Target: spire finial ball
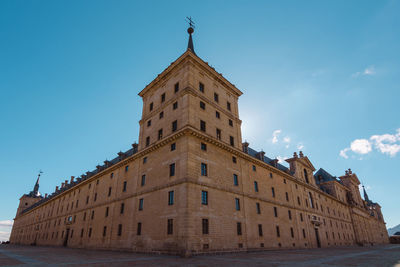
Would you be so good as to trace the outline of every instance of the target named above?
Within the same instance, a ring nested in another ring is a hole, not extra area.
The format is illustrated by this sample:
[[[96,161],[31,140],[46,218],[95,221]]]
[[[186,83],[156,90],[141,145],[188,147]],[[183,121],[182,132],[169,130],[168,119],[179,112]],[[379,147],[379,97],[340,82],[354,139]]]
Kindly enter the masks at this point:
[[[187,30],[188,33],[191,34],[194,32],[194,29],[191,27],[190,26]]]

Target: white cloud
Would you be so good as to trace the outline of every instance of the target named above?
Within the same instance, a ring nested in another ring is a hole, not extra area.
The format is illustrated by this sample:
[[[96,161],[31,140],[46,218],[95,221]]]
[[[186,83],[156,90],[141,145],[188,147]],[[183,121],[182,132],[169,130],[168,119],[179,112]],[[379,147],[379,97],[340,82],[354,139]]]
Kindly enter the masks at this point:
[[[353,74],[352,75],[353,78],[356,78],[360,76],[360,75],[367,76],[375,75],[376,74],[375,67],[372,65],[368,67],[361,72],[357,72]]]
[[[278,163],[282,163],[280,164],[285,163],[285,161],[287,158],[288,157],[277,156],[278,162]]]
[[[283,142],[288,143],[292,142],[291,141],[290,137],[284,137]]]
[[[11,220],[2,220],[4,221],[0,221],[0,241],[8,241],[10,236],[11,230],[13,223],[13,221]]]
[[[350,147],[344,149],[339,152],[340,156],[347,159],[348,157],[347,152],[351,151],[358,154],[364,155],[370,153],[374,147],[378,152],[383,154],[387,154],[393,157],[400,152],[400,127],[395,134],[390,134],[374,135],[367,139],[357,139],[350,143]]]
[[[0,227],[12,227],[13,223],[13,221],[11,220],[2,220],[4,221],[0,221]]]
[[[304,148],[304,145],[302,143],[298,143],[297,145],[297,149],[300,150]]]
[[[280,130],[275,130],[273,133],[272,143],[274,143],[274,144],[278,142],[278,137],[282,131]]]

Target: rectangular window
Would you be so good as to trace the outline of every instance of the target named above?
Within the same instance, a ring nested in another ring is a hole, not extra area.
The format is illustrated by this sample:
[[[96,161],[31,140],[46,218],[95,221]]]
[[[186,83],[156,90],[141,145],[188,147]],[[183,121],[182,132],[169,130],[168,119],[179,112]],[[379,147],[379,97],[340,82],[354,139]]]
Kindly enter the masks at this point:
[[[162,139],[163,133],[163,129],[159,129],[158,134],[158,140]]]
[[[124,203],[121,203],[120,210],[120,214],[123,214],[124,212],[124,207],[125,207]]]
[[[164,92],[161,96],[161,103],[165,102],[165,94]]]
[[[288,214],[289,220],[292,220],[291,210],[288,210]]]
[[[176,149],[176,143],[172,143],[170,147],[170,150],[173,151]]]
[[[164,116],[164,112],[163,111],[159,113],[159,119],[162,119]]]
[[[111,173],[110,176],[111,180],[114,176],[114,173]]]
[[[143,163],[144,165],[147,161],[147,157],[144,157],[143,159]]]
[[[173,233],[173,219],[168,219],[167,222],[167,233],[168,235],[172,235]]]
[[[146,175],[144,175],[146,174],[142,175],[141,182],[141,186],[144,186],[146,182]]]
[[[128,164],[126,167],[125,165],[125,172],[128,172],[129,168]]]
[[[89,196],[87,196],[86,199],[86,204],[88,204],[89,200]],[[62,211],[62,210],[61,209],[61,211]]]
[[[178,107],[178,102],[174,102],[173,105],[173,110],[176,110]]]
[[[277,217],[278,217],[277,207],[274,207],[274,216]]]
[[[234,146],[234,137],[232,136],[230,136],[230,145],[233,146]]]
[[[84,222],[86,219],[86,212],[84,212],[83,219]]]
[[[272,193],[272,197],[276,198],[275,197],[275,191],[273,186],[271,189]]]
[[[139,211],[143,210],[143,203],[144,201],[142,197],[140,200],[139,198]]]
[[[176,94],[179,90],[179,82],[175,84],[174,89],[174,91]]]
[[[252,170],[255,171],[256,171],[256,166],[254,165],[252,165]]]
[[[208,219],[202,219],[202,233],[205,234],[209,234],[209,223]]]
[[[82,227],[81,231],[81,235],[79,236],[83,237],[84,233],[84,229]]]
[[[146,147],[150,145],[150,137],[148,137],[150,136],[146,137]]]
[[[277,237],[280,237],[280,231],[279,226],[276,226],[276,231]]]
[[[291,237],[294,238],[294,231],[292,227],[290,229],[291,233]]]
[[[233,174],[234,185],[237,186],[238,186],[238,175],[237,174]]]
[[[300,219],[303,223],[303,215],[304,214],[300,213]]]
[[[147,127],[150,127],[151,125],[151,120],[148,120],[147,123]]]
[[[109,213],[109,207],[106,207],[105,216],[106,217],[108,217]]]
[[[137,235],[141,235],[142,223],[140,222],[138,222],[137,227]]]
[[[263,236],[262,224],[258,224],[258,228],[259,236]]]
[[[305,229],[303,229],[302,228],[303,238],[307,238],[306,237]]]
[[[92,234],[92,228],[89,228],[88,237],[90,238]]]
[[[227,102],[227,108],[230,112],[231,110],[231,103],[229,102]]]
[[[91,214],[91,218],[93,221],[94,217],[94,209]]]
[[[201,196],[201,204],[204,205],[208,205],[208,191],[202,191]]]
[[[206,132],[206,122],[201,120],[200,121],[200,130],[204,132]]]
[[[153,109],[153,103],[154,102],[150,103],[150,107],[149,108],[151,112]]]
[[[204,93],[204,84],[200,82],[199,84],[199,88],[200,92]]]
[[[235,202],[236,210],[239,211],[240,209],[240,199],[239,198],[235,198]]]
[[[208,176],[207,165],[208,164],[202,163],[201,164],[201,176]]]
[[[107,236],[106,235],[107,228],[105,225],[103,228],[103,237]]]
[[[177,130],[177,120],[176,120],[172,122],[172,132],[178,131]]]
[[[288,192],[285,193],[286,199],[286,201],[290,201],[289,200]]]
[[[261,214],[260,203],[256,203],[256,208],[257,214]]]
[[[207,151],[207,145],[205,143],[201,143],[201,150],[206,151]]]
[[[232,162],[236,164],[237,162],[237,161],[236,157],[232,156]]]
[[[300,198],[301,197],[297,197],[298,206],[299,205],[301,205]]]
[[[201,101],[200,102],[200,108],[204,110],[205,110],[205,103]]]
[[[237,235],[242,235],[242,231],[241,222],[237,222]]]
[[[256,192],[260,191],[258,189],[258,182],[256,181],[254,181],[254,186],[255,192]]]
[[[168,205],[173,205],[174,203],[174,191],[169,191],[168,194]]]
[[[170,173],[169,172],[170,176],[170,177],[175,176],[175,163],[169,165]]]
[[[113,187],[109,187],[108,193],[108,197],[110,197],[111,196],[112,188]]]
[[[95,193],[94,198],[94,202],[96,202],[97,198],[97,193]],[[67,209],[68,211],[68,207],[67,205]]]
[[[233,121],[230,119],[228,120],[229,126],[233,126]]]
[[[216,93],[214,93],[214,101],[218,103],[219,101],[219,95]]]
[[[221,130],[217,128],[216,131],[216,138],[219,140],[221,140]]]
[[[121,236],[122,234],[122,224],[119,224],[118,227],[118,236]]]
[[[216,118],[220,119],[220,114],[217,110],[216,112],[215,115],[216,113]]]

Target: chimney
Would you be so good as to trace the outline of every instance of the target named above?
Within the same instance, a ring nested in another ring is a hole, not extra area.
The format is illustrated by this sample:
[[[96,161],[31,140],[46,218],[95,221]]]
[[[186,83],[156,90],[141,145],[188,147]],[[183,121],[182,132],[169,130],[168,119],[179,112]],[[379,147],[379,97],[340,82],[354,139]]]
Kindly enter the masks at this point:
[[[119,154],[118,155],[121,159],[124,158],[125,154],[125,153],[121,151],[117,153]]]
[[[100,170],[101,168],[100,164],[99,166],[98,164],[96,167],[97,170]]]
[[[293,154],[293,158],[298,158],[297,153],[295,151]]]
[[[350,176],[352,173],[351,169],[349,167],[348,172]]]
[[[70,183],[72,184],[74,181],[75,177],[73,176],[71,176]]]
[[[299,154],[300,158],[303,158],[304,156],[302,151],[300,151]]]
[[[60,190],[62,188],[64,188],[64,182],[63,184],[62,182]]]
[[[242,149],[244,153],[248,154],[248,148],[249,144],[246,140],[242,145]]]
[[[273,159],[272,161],[271,159],[271,164],[275,167],[277,167],[278,163],[279,160],[277,159]]]
[[[68,180],[65,180],[65,186],[69,185],[68,184]]]
[[[135,152],[139,151],[138,150],[138,145],[136,142],[132,144],[132,147]]]
[[[48,195],[48,194],[46,192],[45,197],[46,199]]]
[[[264,159],[265,152],[263,151],[261,151],[257,153],[256,156],[259,160],[263,161]]]
[[[56,186],[55,192],[57,192],[59,190],[59,186]]]
[[[109,167],[111,163],[110,161],[106,160],[104,161],[105,167]]]

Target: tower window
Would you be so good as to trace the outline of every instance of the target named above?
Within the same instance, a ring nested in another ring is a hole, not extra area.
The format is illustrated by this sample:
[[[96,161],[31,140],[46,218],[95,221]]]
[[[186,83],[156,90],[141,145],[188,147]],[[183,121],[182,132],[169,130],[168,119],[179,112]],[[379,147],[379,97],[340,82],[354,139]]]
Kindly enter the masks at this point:
[[[147,123],[147,127],[151,126],[151,120],[148,120]]]
[[[305,168],[304,171],[304,176],[306,183],[309,183],[308,174]]]
[[[199,88],[200,92],[204,93],[204,84],[200,82],[199,84]]]
[[[289,197],[288,192],[285,193],[286,199],[288,201],[289,201]]]
[[[161,96],[161,101],[162,103],[165,102],[165,96],[166,96],[164,92]]]
[[[240,209],[240,199],[239,198],[235,198],[235,202],[236,210],[239,211]]]
[[[209,234],[209,223],[208,219],[202,219],[202,233],[205,234]]]
[[[141,235],[142,223],[140,222],[138,222],[137,227],[137,234],[138,236]]]
[[[278,217],[277,207],[274,207],[274,216],[277,217]]]
[[[203,163],[201,163],[201,176],[208,176],[207,164]]]
[[[221,130],[217,128],[216,131],[216,136],[218,140],[221,140]]]
[[[230,112],[231,110],[231,103],[229,102],[227,102],[227,108]]]
[[[254,181],[254,186],[255,192],[258,192],[259,191],[258,186],[258,182],[256,181]]]
[[[175,176],[175,163],[173,163],[169,165],[170,169],[170,177]]]
[[[144,186],[146,181],[146,175],[144,175],[146,174],[142,175],[141,182],[141,186]]]
[[[174,102],[173,105],[173,110],[176,110],[178,107],[178,102]]]
[[[147,161],[147,157],[144,157],[143,159],[143,163],[144,165]]]
[[[121,191],[126,192],[127,186],[127,181],[124,181],[123,186],[123,190]]]
[[[148,135],[146,138],[146,147],[150,145],[150,138]]]
[[[256,203],[256,208],[257,214],[261,214],[260,203]]]
[[[175,132],[177,129],[177,120],[176,120],[172,122],[172,132]]]
[[[242,235],[242,231],[241,222],[237,222],[237,235]]]
[[[238,186],[238,175],[237,174],[233,174],[234,185],[237,186]]]
[[[159,113],[159,119],[162,119],[164,116],[164,112],[163,111]]]
[[[233,121],[230,119],[228,120],[229,126],[233,126]]]
[[[172,143],[170,147],[171,152],[172,151],[176,150],[176,143]]]
[[[272,195],[272,197],[276,198],[275,197],[275,192],[274,187],[271,187]]]
[[[290,229],[291,233],[291,237],[294,238],[294,231],[292,227]]]
[[[262,224],[258,224],[258,228],[259,236],[263,236]]]
[[[202,191],[201,196],[201,204],[206,205],[208,205],[208,191]]]
[[[220,119],[218,118],[220,118],[220,114],[217,110],[216,113],[216,118]]]
[[[201,120],[200,121],[200,130],[204,132],[206,132],[206,122]]]
[[[121,203],[120,210],[120,214],[123,214],[124,212],[124,207],[125,207],[124,203]]]
[[[139,198],[139,211],[143,210],[143,203],[144,201],[142,197],[140,200]]]
[[[232,136],[230,136],[230,145],[233,146],[234,146],[234,137]]]
[[[288,216],[289,220],[292,220],[291,210],[288,210]]]
[[[279,226],[276,226],[276,231],[277,237],[280,237],[280,231]]]
[[[237,161],[236,157],[232,156],[232,162],[236,164],[237,162]]]
[[[106,207],[105,216],[106,217],[108,217],[109,213],[109,207]]]
[[[158,140],[162,139],[163,133],[163,129],[160,129],[158,132]]]
[[[173,233],[173,219],[168,219],[167,222],[167,233],[168,235],[172,235]]]
[[[201,150],[206,151],[207,151],[207,145],[205,143],[201,143]]]
[[[205,110],[205,103],[201,101],[200,102],[200,108],[204,110]]]
[[[218,103],[219,101],[219,95],[216,93],[214,93],[214,101]]]
[[[125,172],[128,172],[129,168],[129,165],[125,166]]]
[[[150,111],[154,110],[153,109],[153,103],[154,102],[150,103]]]
[[[103,237],[107,236],[106,235],[107,228],[105,225],[103,228]]]
[[[174,89],[174,91],[176,94],[179,90],[179,82],[175,84]]]
[[[174,203],[174,191],[169,191],[168,194],[168,205],[173,205]]]

